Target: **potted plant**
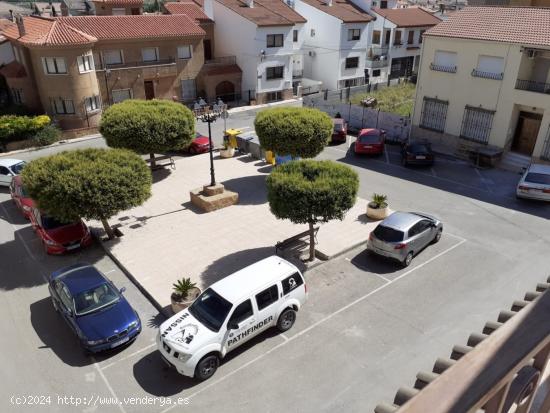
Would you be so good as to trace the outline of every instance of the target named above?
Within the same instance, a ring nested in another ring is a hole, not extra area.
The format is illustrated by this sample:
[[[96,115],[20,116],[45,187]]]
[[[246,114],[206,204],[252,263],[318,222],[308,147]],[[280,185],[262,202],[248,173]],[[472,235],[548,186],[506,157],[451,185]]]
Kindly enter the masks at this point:
[[[235,148],[230,145],[228,141],[224,141],[223,145],[223,149],[220,150],[220,156],[223,158],[229,158],[233,157],[235,152]]]
[[[183,278],[172,285],[174,291],[171,295],[171,307],[174,313],[178,313],[186,308],[200,295],[201,291],[197,286],[196,288],[196,283],[191,282],[190,278]]]
[[[373,194],[371,202],[368,203],[367,208],[367,217],[377,220],[381,220],[385,218],[389,215],[389,210],[387,202],[387,195]]]

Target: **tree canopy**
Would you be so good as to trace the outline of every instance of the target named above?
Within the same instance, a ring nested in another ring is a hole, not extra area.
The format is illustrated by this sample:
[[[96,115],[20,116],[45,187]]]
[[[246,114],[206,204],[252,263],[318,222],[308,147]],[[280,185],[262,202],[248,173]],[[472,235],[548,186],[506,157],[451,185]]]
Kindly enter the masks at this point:
[[[346,212],[355,205],[359,184],[359,179],[357,173],[347,166],[331,161],[300,160],[290,162],[277,167],[267,179],[268,201],[272,212],[278,219],[288,219],[297,224],[309,224],[310,234],[310,260],[314,259],[314,236],[313,232],[314,224],[320,222],[327,222],[334,219],[343,219]]]
[[[133,152],[121,149],[83,149],[85,150],[68,151],[31,161],[23,170],[22,177],[25,186],[31,198],[48,214],[64,222],[71,222],[81,218],[101,220],[108,235],[112,239],[113,233],[107,221],[111,217],[121,211],[140,205],[151,196],[152,181],[151,172],[144,161]]]
[[[317,109],[300,107],[283,107],[262,110],[256,117],[254,125],[262,147],[281,155],[290,155],[294,157],[311,158],[319,154],[328,143],[332,135],[333,127],[331,118],[325,113]]]

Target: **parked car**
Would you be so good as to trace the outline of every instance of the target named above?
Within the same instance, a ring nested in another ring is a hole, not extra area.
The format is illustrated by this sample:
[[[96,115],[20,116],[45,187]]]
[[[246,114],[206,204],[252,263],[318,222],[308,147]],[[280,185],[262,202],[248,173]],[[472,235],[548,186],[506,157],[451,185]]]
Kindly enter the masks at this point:
[[[163,360],[168,366],[177,370],[180,374],[202,380],[210,378],[216,371],[221,360],[231,351],[270,328],[275,327],[282,332],[289,330],[294,324],[297,312],[306,301],[307,291],[303,276],[294,265],[277,256],[271,256],[238,271],[211,285],[194,301],[192,305],[164,322],[160,327],[157,337],[157,346]]]
[[[23,185],[21,175],[16,175],[18,176],[13,177],[12,181],[10,185],[10,192],[12,199],[24,216],[25,218],[30,219],[31,212],[35,205],[34,201],[29,197]]]
[[[125,288],[118,290],[98,269],[91,265],[83,263],[79,263],[56,271],[50,275],[48,287],[54,309],[62,316],[79,340],[82,347],[86,350],[93,353],[121,346],[134,340],[142,330],[140,318],[122,294]]]
[[[0,159],[0,186],[9,186],[11,183],[13,177],[19,175],[22,171],[27,162],[21,160],[8,158],[6,159]]]
[[[341,118],[334,118],[332,119],[333,123],[333,131],[331,141],[333,143],[345,143],[347,139],[347,123]]]
[[[521,173],[523,174],[517,186],[516,193],[517,198],[522,198],[539,200],[550,201],[550,165],[536,164],[532,164]]]
[[[354,154],[374,154],[379,155],[383,154],[385,142],[386,134],[385,130],[375,129],[362,129],[360,132],[354,145]]]
[[[417,142],[412,142],[406,143],[402,146],[401,154],[402,158],[402,163],[404,166],[413,165],[421,165],[430,166],[434,164],[434,155],[431,149],[431,145],[429,143]]]
[[[192,142],[188,149],[187,149],[189,153],[193,155],[201,153],[205,153],[209,151],[210,147],[209,138],[197,132],[196,131],[195,137]]]
[[[64,223],[45,214],[37,208],[31,208],[30,220],[34,230],[41,239],[46,253],[51,254],[62,254],[72,250],[90,245],[92,242],[91,234],[88,228],[82,220],[70,223]]]
[[[436,218],[426,214],[407,212],[395,212],[380,223],[370,234],[367,244],[367,250],[382,256],[397,260],[405,267],[409,266],[414,256],[424,249],[428,244],[438,242],[442,236],[443,228],[442,222]]]

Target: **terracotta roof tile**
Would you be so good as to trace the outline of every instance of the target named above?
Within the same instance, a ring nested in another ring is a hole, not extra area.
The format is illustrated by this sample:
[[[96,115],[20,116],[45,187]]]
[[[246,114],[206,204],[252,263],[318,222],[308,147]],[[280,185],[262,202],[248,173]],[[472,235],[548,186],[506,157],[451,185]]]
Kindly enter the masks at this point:
[[[434,16],[430,13],[423,9],[418,7],[412,7],[414,8],[390,9],[385,9],[373,8],[372,11],[393,23],[398,27],[422,27],[433,26],[441,22],[439,18]]]
[[[13,61],[1,68],[0,69],[0,74],[7,78],[23,78],[27,76],[26,70],[25,69],[23,65],[16,61]]]
[[[28,16],[30,17],[23,17],[23,21],[26,34],[20,37],[17,25],[10,26],[3,31],[4,35],[11,40],[16,40],[24,44],[40,46],[54,46],[77,45],[82,45],[94,43],[97,39],[92,36],[72,27],[59,19],[52,19]]]
[[[305,3],[341,20],[346,23],[354,23],[369,22],[375,19],[362,9],[348,0],[332,0],[332,5],[330,6],[326,4],[323,0],[301,0]]]
[[[129,6],[136,5],[142,6],[144,2],[143,0],[91,0],[94,2],[92,3],[97,3],[113,5],[127,5]]]
[[[184,14],[188,16],[196,21],[201,22],[210,22],[212,21],[196,3],[192,2],[169,2],[164,4],[165,9],[167,10],[169,14]]]
[[[424,35],[429,36],[460,38],[492,41],[519,44],[524,44],[550,46],[550,8],[518,7],[468,7],[454,14],[450,18],[427,31]]]
[[[255,0],[252,8],[247,6],[246,2],[239,0],[217,0],[222,4],[236,13],[253,22],[258,26],[291,26],[297,23],[305,23],[306,19],[295,11],[281,0]]]

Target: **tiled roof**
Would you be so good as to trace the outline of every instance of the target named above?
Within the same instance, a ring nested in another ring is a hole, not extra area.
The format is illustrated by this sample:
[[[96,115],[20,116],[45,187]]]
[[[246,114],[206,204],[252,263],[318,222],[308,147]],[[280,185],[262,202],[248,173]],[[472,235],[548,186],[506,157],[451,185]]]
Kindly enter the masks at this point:
[[[28,17],[23,17],[23,21],[26,32],[24,36],[20,36],[18,26],[14,25],[7,28],[3,32],[6,37],[12,40],[16,40],[23,44],[39,46],[54,46],[77,45],[84,45],[93,43],[98,40],[95,37],[85,33],[69,25],[64,21],[60,19],[54,19],[35,17],[30,16]]]
[[[169,14],[184,14],[195,20],[199,22],[210,22],[212,21],[196,3],[192,2],[170,2],[164,3],[164,7],[165,7]]]
[[[297,23],[305,23],[306,19],[295,11],[281,0],[254,0],[253,7],[248,7],[245,1],[237,0],[218,0],[218,2],[259,26],[284,26],[293,25]]]
[[[16,61],[12,61],[0,69],[0,75],[2,75],[6,78],[23,78],[27,76],[26,70],[23,65]]]
[[[550,46],[550,8],[520,7],[468,7],[455,13],[447,20],[425,32],[425,36],[434,36],[483,40],[508,43]]]
[[[389,9],[372,8],[372,11],[393,23],[398,27],[408,28],[409,27],[422,27],[433,26],[441,22],[441,20],[423,9],[418,7],[413,8]]]
[[[233,73],[242,73],[242,71],[238,65],[234,64],[230,65],[220,66],[214,66],[206,69],[206,74],[210,76],[221,75],[223,75]]]
[[[131,6],[135,5],[138,6],[142,6],[144,2],[142,1],[144,0],[91,0],[95,3],[107,4],[112,5],[118,5]]]
[[[345,23],[359,23],[371,21],[375,19],[366,12],[354,4],[349,0],[332,0],[332,5],[330,6],[326,4],[324,0],[303,0],[303,2],[341,20]]]

